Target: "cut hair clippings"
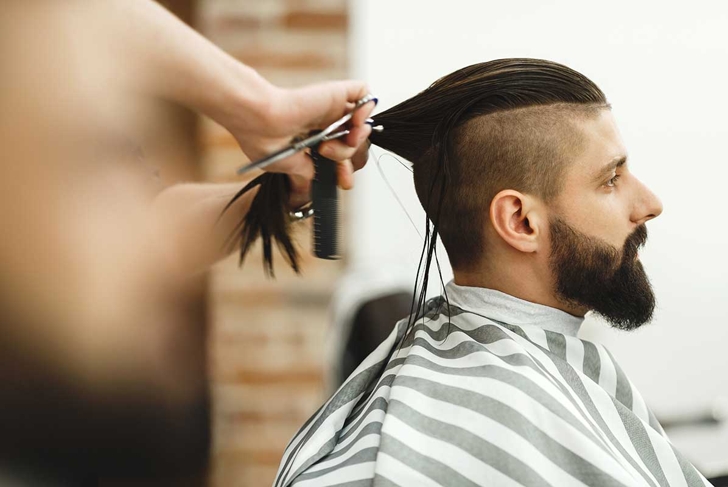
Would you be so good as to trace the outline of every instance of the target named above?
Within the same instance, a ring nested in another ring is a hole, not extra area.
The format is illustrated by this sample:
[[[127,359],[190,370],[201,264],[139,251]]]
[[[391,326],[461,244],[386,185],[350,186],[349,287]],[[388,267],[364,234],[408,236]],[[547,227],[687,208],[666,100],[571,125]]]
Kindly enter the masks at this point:
[[[316,257],[324,259],[338,259],[338,201],[336,171],[336,162],[319,155],[318,148],[324,142],[349,135],[350,131],[346,126],[357,110],[377,98],[370,94],[356,102],[353,110],[321,131],[311,131],[306,138],[297,137],[288,146],[265,157],[239,168],[237,174],[244,174],[254,169],[261,169],[307,149],[314,163],[315,173],[311,191],[312,201],[310,205],[288,212],[287,205],[290,194],[290,183],[286,174],[265,173],[253,180],[234,196],[223,211],[227,210],[237,199],[256,186],[260,186],[247,215],[239,225],[240,233],[231,235],[231,241],[239,237],[241,242],[240,265],[255,241],[260,237],[263,242],[263,256],[266,272],[270,277],[274,276],[272,258],[272,240],[275,240],[284,257],[294,270],[299,274],[298,253],[290,237],[290,223],[313,217],[313,250]],[[384,126],[372,126],[374,132],[381,132]],[[366,123],[373,125],[373,119],[367,119]]]

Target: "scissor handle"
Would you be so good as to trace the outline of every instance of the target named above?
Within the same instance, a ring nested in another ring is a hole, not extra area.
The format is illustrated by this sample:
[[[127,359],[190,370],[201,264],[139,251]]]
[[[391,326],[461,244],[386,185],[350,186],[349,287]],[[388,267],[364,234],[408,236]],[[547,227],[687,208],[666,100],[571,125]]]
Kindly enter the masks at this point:
[[[314,148],[323,142],[348,135],[350,131],[346,129],[338,131],[337,130],[350,121],[356,111],[366,104],[372,101],[377,101],[377,98],[370,94],[357,101],[353,110],[342,117],[324,129],[320,131],[311,132],[307,138],[293,142],[286,147],[265,157],[241,167],[237,171],[238,176],[254,169],[262,169],[278,161],[286,158],[306,149]]]

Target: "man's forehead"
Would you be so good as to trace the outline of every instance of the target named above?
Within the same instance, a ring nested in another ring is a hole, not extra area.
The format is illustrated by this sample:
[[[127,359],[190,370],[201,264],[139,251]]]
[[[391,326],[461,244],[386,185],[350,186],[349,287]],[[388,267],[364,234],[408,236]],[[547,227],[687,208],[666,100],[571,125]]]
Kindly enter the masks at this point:
[[[605,172],[610,172],[617,167],[625,164],[627,160],[627,151],[620,134],[613,116],[610,110],[603,110],[598,116],[580,120],[578,125],[583,144],[583,149],[576,159],[572,170],[581,176],[591,179]]]

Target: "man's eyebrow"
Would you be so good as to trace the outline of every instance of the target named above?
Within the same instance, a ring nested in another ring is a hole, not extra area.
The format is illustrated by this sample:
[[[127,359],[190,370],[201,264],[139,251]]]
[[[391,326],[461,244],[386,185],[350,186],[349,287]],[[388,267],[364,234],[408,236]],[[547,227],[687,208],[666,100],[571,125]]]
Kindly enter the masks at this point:
[[[623,155],[615,158],[607,165],[600,170],[598,174],[594,177],[593,182],[600,182],[605,179],[616,169],[623,166],[627,163],[627,156]]]

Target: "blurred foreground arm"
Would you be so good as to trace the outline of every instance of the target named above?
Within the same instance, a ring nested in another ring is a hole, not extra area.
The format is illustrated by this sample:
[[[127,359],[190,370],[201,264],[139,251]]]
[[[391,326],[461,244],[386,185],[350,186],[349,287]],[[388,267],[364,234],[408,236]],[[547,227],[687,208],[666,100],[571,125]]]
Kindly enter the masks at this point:
[[[329,124],[350,110],[355,102],[369,93],[365,83],[356,81],[328,82],[297,89],[284,89],[273,86],[255,71],[226,53],[151,0],[111,0],[98,6],[104,8],[105,32],[111,34],[110,47],[115,55],[118,50],[132,88],[191,108],[208,116],[230,130],[249,159],[257,159],[287,144],[292,137]],[[206,268],[232,249],[224,244],[247,211],[255,191],[240,200],[218,221],[223,208],[240,187],[234,184],[226,185],[198,184],[171,187],[161,192],[154,206],[158,223],[155,235],[157,242],[169,242],[174,248],[161,250],[172,256],[174,268],[194,271]],[[353,186],[353,172],[366,162],[365,142],[371,130],[365,122],[375,107],[373,103],[357,112],[351,124],[351,132],[345,139],[326,142],[320,152],[339,163],[338,179],[341,187],[347,190]],[[309,201],[310,182],[314,174],[313,163],[303,154],[299,154],[266,169],[289,174],[293,192],[292,208]]]
[[[191,108],[211,118],[222,125],[234,135],[249,158],[256,159],[282,147],[293,137],[317,128],[322,128],[342,116],[368,92],[366,84],[358,81],[344,81],[323,83],[297,89],[282,89],[270,84],[255,71],[226,53],[151,0],[110,0],[98,5],[104,9],[102,26],[109,37],[111,54],[118,55],[132,87]],[[372,105],[358,111],[351,123],[351,132],[344,140],[328,142],[322,150],[323,155],[346,164],[341,175],[343,188],[351,185],[351,159],[370,133],[370,127],[364,123],[374,109]],[[304,155],[300,154],[271,169],[310,179],[313,170]]]

